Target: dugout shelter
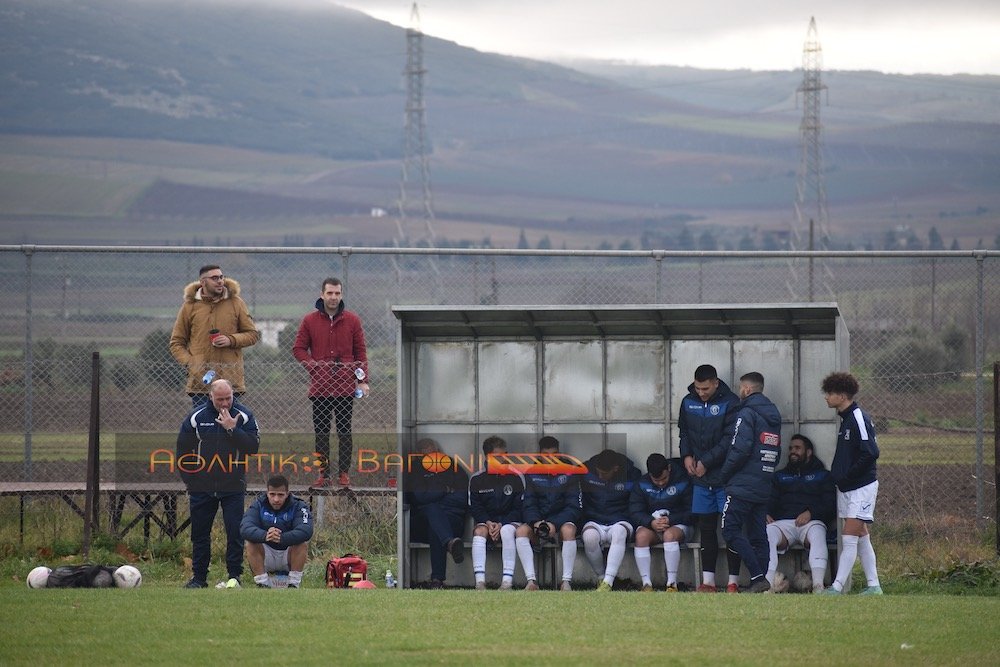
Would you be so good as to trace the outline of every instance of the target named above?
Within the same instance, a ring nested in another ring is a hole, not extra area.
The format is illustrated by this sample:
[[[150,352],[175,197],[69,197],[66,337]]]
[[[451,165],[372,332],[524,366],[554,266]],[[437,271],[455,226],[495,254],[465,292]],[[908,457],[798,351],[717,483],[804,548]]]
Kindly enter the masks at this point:
[[[829,466],[833,459],[839,418],[825,403],[819,384],[829,372],[849,369],[849,333],[836,303],[779,303],[771,304],[547,306],[396,306],[391,309],[397,320],[397,414],[399,451],[405,462],[417,438],[434,437],[446,452],[472,467],[478,466],[481,441],[494,433],[506,439],[509,452],[537,452],[538,437],[551,434],[561,441],[561,450],[583,461],[607,446],[623,452],[645,473],[645,459],[653,451],[679,457],[677,421],[679,407],[698,365],[709,363],[735,392],[741,375],[756,370],[765,376],[765,392],[782,413],[783,467],[791,434],[801,431],[815,442],[817,455]],[[401,492],[397,500],[399,580],[407,587],[429,572],[427,550],[411,548],[405,519],[407,515]],[[448,585],[473,585],[471,558],[461,565],[448,564]],[[630,548],[620,576],[628,576],[632,560]],[[525,583],[518,565],[514,585]],[[581,553],[576,566],[590,568]],[[491,559],[487,573],[500,572]]]

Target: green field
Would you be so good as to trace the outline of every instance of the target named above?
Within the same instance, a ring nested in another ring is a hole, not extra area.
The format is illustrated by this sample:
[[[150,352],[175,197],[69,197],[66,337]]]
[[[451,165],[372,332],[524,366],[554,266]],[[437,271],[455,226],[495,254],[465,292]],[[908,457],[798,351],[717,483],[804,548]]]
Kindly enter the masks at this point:
[[[0,614],[4,664],[420,664],[623,664],[645,662],[783,665],[836,664],[997,664],[1000,656],[995,638],[1000,634],[1000,598],[914,595],[889,595],[879,598],[766,595],[598,593],[351,590],[186,590],[149,583],[137,590],[31,590],[6,586]]]

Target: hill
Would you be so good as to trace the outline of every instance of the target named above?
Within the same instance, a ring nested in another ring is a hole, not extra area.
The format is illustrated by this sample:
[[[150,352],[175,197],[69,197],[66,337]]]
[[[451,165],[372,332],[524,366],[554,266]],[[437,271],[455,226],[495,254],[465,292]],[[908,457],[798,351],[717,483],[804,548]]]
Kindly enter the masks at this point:
[[[395,209],[403,145],[405,31],[360,13],[316,0],[279,4],[256,1],[7,0],[0,9],[1,76],[5,82],[0,107],[0,241],[188,241],[207,219],[236,218],[255,241],[382,243],[394,235],[394,224],[367,217],[372,208]],[[788,228],[794,194],[801,112],[795,100],[798,72],[711,71],[591,62],[545,63],[475,51],[444,40],[424,37],[425,101],[437,224],[450,239],[507,244],[527,227],[532,245],[544,235],[573,247],[631,238],[637,243],[668,244],[687,222],[705,228]],[[880,238],[886,228],[940,226],[943,237],[992,238],[1000,210],[1000,77],[893,76],[869,72],[829,72],[829,103],[822,107],[828,199],[838,235]]]

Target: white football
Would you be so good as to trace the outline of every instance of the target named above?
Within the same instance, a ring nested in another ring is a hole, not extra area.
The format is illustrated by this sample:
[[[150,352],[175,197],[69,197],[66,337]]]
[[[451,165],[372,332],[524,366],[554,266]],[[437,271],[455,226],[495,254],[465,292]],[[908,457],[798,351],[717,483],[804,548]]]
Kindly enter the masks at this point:
[[[117,568],[114,572],[113,576],[116,586],[120,588],[135,588],[140,586],[142,581],[142,576],[140,571],[132,565],[124,565]]]
[[[789,586],[789,582],[782,572],[775,572],[773,585],[771,590],[775,593],[784,593],[788,591]]]
[[[38,589],[46,587],[47,581],[52,569],[45,566],[40,566],[31,570],[27,576],[26,583],[29,588]]]

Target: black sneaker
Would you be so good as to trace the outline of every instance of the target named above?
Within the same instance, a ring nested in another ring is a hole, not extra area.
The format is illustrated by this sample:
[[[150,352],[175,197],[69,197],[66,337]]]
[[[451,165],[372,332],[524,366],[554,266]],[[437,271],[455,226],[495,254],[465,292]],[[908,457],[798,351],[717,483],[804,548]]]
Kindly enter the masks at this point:
[[[448,551],[457,565],[464,561],[464,545],[462,539],[457,537],[450,540],[447,547]]]
[[[763,593],[769,591],[771,588],[770,584],[764,576],[760,576],[760,577],[752,581],[748,589],[752,593]]]
[[[296,584],[290,583],[288,584],[288,588],[293,589],[297,589],[300,587]]]
[[[199,580],[192,578],[183,587],[187,589],[192,589],[207,588],[208,586],[207,582]]]

